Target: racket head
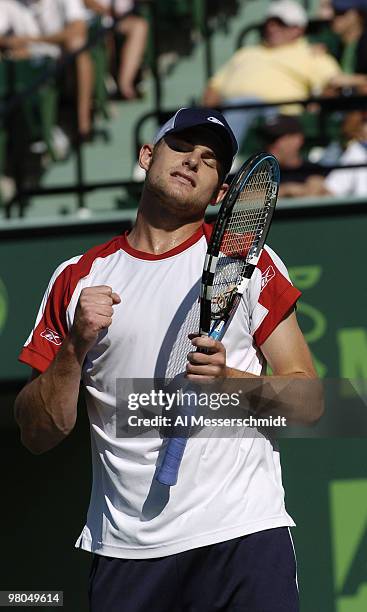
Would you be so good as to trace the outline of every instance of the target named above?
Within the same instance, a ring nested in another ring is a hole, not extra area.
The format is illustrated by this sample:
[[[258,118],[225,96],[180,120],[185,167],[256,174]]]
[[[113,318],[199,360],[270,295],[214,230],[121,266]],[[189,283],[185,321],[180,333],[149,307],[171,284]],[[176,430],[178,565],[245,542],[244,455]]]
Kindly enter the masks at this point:
[[[278,161],[273,155],[266,153],[258,153],[249,158],[241,167],[234,177],[218,213],[209,244],[203,270],[200,299],[200,335],[208,335],[213,321],[225,320],[229,313],[239,286],[243,278],[250,277],[259,258],[267,236],[278,196],[280,173]]]

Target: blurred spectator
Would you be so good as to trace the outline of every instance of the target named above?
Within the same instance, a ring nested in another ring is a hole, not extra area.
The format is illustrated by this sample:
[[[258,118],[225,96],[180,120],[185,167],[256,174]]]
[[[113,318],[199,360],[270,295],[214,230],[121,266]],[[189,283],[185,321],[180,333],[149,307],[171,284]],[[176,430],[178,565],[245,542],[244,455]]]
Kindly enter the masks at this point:
[[[335,58],[323,51],[316,51],[306,40],[303,35],[307,24],[307,14],[301,5],[291,0],[279,0],[270,4],[266,14],[262,35],[262,41],[259,45],[246,47],[238,51],[229,61],[209,82],[204,95],[204,104],[210,106],[225,104],[260,102],[271,102],[280,103],[287,100],[305,99],[312,93],[320,95],[329,84],[335,87],[363,82],[367,82],[366,78],[360,75],[344,75]],[[237,140],[241,143],[253,118],[259,111],[234,110],[226,112],[226,117],[235,133]],[[298,113],[301,109],[293,107],[283,108],[282,112]]]
[[[23,5],[16,0],[0,0],[0,59],[7,59],[18,60],[48,56],[57,57],[58,53],[58,47],[49,44],[30,42],[30,40],[39,36],[40,32],[38,24],[34,17],[27,7]],[[0,204],[6,204],[14,195],[16,191],[16,187],[13,177],[4,174],[0,176]],[[54,125],[52,132],[51,139],[52,137],[55,154],[59,152],[58,146],[59,140],[56,144],[55,135],[57,129],[59,134],[61,129]],[[2,158],[0,162],[1,167],[6,166],[2,171],[7,173],[11,170]],[[0,154],[5,155],[2,149]]]
[[[358,196],[367,196],[367,113],[360,111],[348,113],[343,124],[343,131],[346,138],[350,137],[346,147],[340,158],[340,165],[359,164],[366,164],[366,167],[354,168],[336,169],[331,171],[324,180],[313,184],[313,195]]]
[[[29,11],[38,26],[38,34],[27,33],[20,36],[10,36],[7,45],[12,48],[27,47],[31,49],[30,45],[36,43],[45,43],[58,46],[61,52],[75,52],[87,43],[87,35],[86,12],[81,0],[22,0],[23,9]],[[77,114],[79,135],[83,138],[88,137],[91,131],[91,113],[93,82],[93,67],[89,52],[85,51],[76,56],[77,94]],[[1,8],[6,0],[0,0]]]
[[[139,15],[136,7],[136,3],[132,0],[84,0],[86,6],[93,14],[115,18],[119,20],[116,31],[121,33],[124,37],[124,41],[120,52],[118,74],[118,84],[120,92],[123,98],[128,99],[133,99],[138,97],[135,85],[137,75],[141,65],[146,46],[148,33],[148,24],[145,18]]]
[[[321,176],[311,175],[305,182],[303,186],[301,184],[299,190],[290,194],[296,196],[314,196],[327,195],[344,197],[347,196],[356,196],[360,197],[367,196],[367,112],[355,111],[347,114],[344,120],[342,129],[343,135],[347,142],[344,151],[341,155],[338,164],[343,165],[363,164],[363,167],[335,169],[329,172],[325,178]]]
[[[309,23],[307,30],[307,40],[314,46],[320,47],[323,51],[327,51],[332,55],[337,58],[339,57],[340,43],[340,37],[332,29],[330,25],[334,15],[332,0],[319,0],[319,1],[316,13],[314,17]]]
[[[19,59],[37,56],[57,56],[58,50],[56,46],[39,43],[29,43],[29,37],[36,37],[40,35],[39,25],[33,15],[26,6],[22,4],[17,0],[0,0],[0,51],[7,57],[15,59]]]
[[[316,16],[320,19],[327,21],[331,21],[334,15],[333,7],[332,4],[332,0],[319,0],[319,2],[317,10],[317,14]]]
[[[263,146],[268,152],[276,156],[279,162],[281,171],[281,180],[279,194],[280,197],[299,197],[310,195],[313,191],[312,186],[313,180],[319,176],[325,174],[325,169],[304,159],[302,152],[302,148],[304,144],[304,137],[302,125],[297,117],[286,115],[279,115],[267,121],[266,121],[259,131]]]
[[[345,73],[358,73],[367,74],[367,0],[333,0],[334,18],[333,16],[332,27],[333,31],[341,37],[342,44],[338,59],[342,68]]]

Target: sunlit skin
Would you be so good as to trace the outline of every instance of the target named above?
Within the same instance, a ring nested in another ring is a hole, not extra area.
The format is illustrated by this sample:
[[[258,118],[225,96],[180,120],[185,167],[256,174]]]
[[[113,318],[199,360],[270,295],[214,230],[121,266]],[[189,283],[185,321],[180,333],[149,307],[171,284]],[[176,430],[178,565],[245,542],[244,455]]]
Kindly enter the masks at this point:
[[[139,157],[140,166],[147,171],[147,175],[135,225],[128,237],[129,243],[136,249],[157,254],[170,250],[190,237],[202,223],[208,205],[215,205],[222,200],[228,188],[227,184],[223,182],[223,170],[221,160],[223,154],[221,140],[210,130],[198,127],[175,134],[168,135],[156,145],[145,144],[141,149]]]

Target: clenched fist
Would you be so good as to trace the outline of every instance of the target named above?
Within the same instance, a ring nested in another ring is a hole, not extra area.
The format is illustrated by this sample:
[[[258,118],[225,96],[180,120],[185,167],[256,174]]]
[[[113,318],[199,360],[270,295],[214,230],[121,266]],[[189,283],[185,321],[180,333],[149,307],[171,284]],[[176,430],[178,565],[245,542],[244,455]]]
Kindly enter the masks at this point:
[[[73,325],[70,333],[70,337],[79,353],[87,353],[96,341],[100,331],[110,326],[112,322],[113,310],[113,305],[119,304],[121,300],[118,294],[112,291],[112,288],[108,286],[96,286],[83,289],[80,295],[75,313]]]

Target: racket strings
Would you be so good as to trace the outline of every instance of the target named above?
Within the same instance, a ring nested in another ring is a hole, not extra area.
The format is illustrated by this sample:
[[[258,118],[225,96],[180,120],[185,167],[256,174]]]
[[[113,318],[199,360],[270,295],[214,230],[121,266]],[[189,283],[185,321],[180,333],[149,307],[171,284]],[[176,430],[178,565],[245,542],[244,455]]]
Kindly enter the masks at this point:
[[[268,214],[272,183],[268,164],[265,160],[258,168],[245,184],[239,193],[226,228],[222,241],[213,283],[213,291],[211,303],[212,319],[219,319],[230,308],[231,302],[235,295],[237,287],[245,274],[252,253],[256,248],[260,240]],[[167,361],[166,374],[166,380],[171,379],[185,371],[187,360],[187,355],[193,348],[187,334],[198,331],[200,324],[200,303],[196,300],[189,307],[179,328]]]
[[[187,312],[185,317],[179,328],[169,356],[166,368],[165,377],[168,380],[175,378],[178,374],[182,374],[185,370],[187,362],[187,356],[189,352],[193,350],[192,344],[188,337],[188,334],[197,332],[199,328],[200,314],[200,308],[199,301],[196,299]]]
[[[259,170],[251,176],[238,196],[227,224],[226,230],[223,236],[217,265],[213,281],[212,314],[214,319],[222,317],[224,312],[230,308],[232,300],[236,293],[236,289],[244,276],[252,256],[257,250],[268,214],[272,183],[267,164],[260,164]]]

